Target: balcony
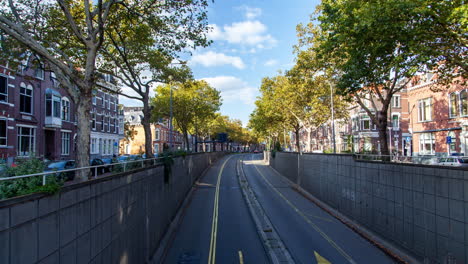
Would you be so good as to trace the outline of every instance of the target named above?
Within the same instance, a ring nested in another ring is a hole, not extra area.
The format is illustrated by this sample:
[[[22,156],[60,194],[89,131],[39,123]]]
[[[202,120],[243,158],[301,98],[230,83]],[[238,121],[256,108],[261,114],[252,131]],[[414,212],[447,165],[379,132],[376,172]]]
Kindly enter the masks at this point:
[[[46,107],[45,123],[45,127],[54,128],[60,128],[62,125],[61,113],[62,109],[61,100],[61,96],[59,92],[55,90],[48,88],[46,90]]]
[[[60,118],[55,117],[51,116],[46,116],[45,119],[45,127],[52,128],[61,128],[62,124],[62,119]]]

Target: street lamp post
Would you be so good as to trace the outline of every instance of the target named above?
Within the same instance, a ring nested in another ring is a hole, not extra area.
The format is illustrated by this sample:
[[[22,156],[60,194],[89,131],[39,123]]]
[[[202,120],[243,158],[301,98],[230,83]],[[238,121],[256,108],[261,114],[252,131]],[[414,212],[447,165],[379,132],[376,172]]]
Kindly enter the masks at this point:
[[[334,115],[334,111],[333,88],[332,84],[330,82],[330,91],[331,109],[332,127],[332,131],[333,149],[333,153],[336,153],[336,149],[335,134],[335,130]]]
[[[171,152],[173,149],[173,122],[172,124],[173,118],[173,97],[172,80],[172,76],[169,76],[170,96],[170,112],[169,127],[170,131],[169,136],[169,145]]]

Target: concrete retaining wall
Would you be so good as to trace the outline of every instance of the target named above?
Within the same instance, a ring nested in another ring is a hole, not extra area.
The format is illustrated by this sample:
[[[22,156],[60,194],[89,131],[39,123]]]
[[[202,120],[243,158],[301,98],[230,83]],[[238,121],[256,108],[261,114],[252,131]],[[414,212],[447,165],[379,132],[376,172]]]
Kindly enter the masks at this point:
[[[372,230],[381,236],[425,259],[432,263],[443,263],[449,258],[455,258],[457,263],[468,263],[468,171],[456,168],[407,164],[398,164],[355,161],[351,155],[336,155],[316,154],[276,153],[275,158],[266,155],[266,160],[270,162],[271,166],[314,196],[333,207],[350,218]]]
[[[50,196],[35,194],[3,201],[0,202],[0,263],[22,264],[35,263],[145,263],[156,250],[163,235],[193,183],[211,163],[225,154],[218,152],[212,153],[190,155],[183,158],[176,158],[169,183],[164,183],[163,166],[157,166],[128,173],[110,176],[66,187],[58,195]]]

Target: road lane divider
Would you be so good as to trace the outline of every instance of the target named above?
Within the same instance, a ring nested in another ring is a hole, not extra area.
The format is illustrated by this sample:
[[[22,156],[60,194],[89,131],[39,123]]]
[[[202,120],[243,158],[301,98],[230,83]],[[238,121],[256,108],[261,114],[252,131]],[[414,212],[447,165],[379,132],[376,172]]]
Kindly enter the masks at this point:
[[[220,187],[220,185],[223,171],[226,164],[233,156],[229,156],[223,163],[220,169],[217,180],[215,192],[214,203],[213,207],[212,226],[211,231],[210,246],[209,253],[208,264],[215,264],[216,254],[217,230],[218,222],[219,197]]]
[[[262,244],[271,262],[275,264],[291,264],[295,262],[291,255],[279,236],[260,203],[258,201],[254,192],[250,186],[242,168],[242,160],[239,160],[237,164],[237,173],[239,184],[241,187],[242,194],[246,203],[256,228],[258,234],[262,242]]]
[[[239,264],[244,264],[243,255],[242,251],[239,250],[238,252],[239,258]]]
[[[258,169],[256,164],[252,162],[252,164],[257,172],[258,172],[268,186],[286,202],[295,212],[299,215],[317,232],[334,248],[350,263],[352,264],[356,264],[356,262],[339,246],[323,231],[314,223],[299,209],[288,199],[279,191],[277,190],[259,169]]]

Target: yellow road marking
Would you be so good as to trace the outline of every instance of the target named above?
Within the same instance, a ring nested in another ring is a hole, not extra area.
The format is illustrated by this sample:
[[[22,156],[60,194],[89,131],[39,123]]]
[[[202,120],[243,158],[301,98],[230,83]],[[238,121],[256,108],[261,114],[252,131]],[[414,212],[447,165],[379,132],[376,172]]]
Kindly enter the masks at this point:
[[[226,164],[229,159],[233,157],[234,156],[231,156],[225,160],[222,165],[219,172],[216,186],[214,204],[213,211],[212,226],[211,233],[210,246],[208,264],[215,264],[216,246],[217,235],[218,215],[219,193],[222,174],[223,171]]]
[[[356,262],[342,249],[327,235],[316,225],[300,210],[291,202],[268,181],[264,175],[257,167],[257,165],[253,164],[254,167],[261,176],[265,181],[271,188],[274,191],[291,207],[293,208],[296,213],[297,213],[315,230],[332,246],[345,258],[350,262],[348,263],[356,264]]]
[[[243,256],[242,251],[239,250],[238,252],[239,258],[239,264],[244,264]]]
[[[315,251],[314,250],[315,257],[317,261],[317,264],[331,264],[331,262],[330,262],[323,257]]]
[[[315,218],[325,221],[333,223],[333,221],[332,220],[328,218],[315,215],[311,213],[304,213],[305,215]]]

